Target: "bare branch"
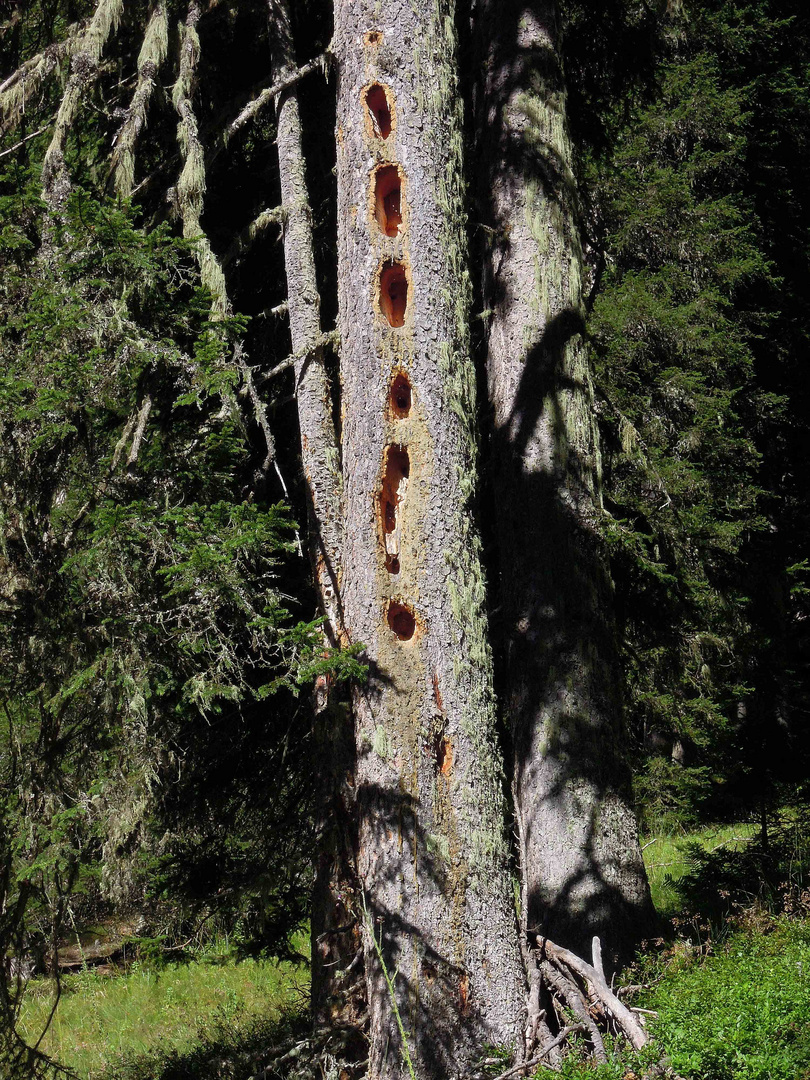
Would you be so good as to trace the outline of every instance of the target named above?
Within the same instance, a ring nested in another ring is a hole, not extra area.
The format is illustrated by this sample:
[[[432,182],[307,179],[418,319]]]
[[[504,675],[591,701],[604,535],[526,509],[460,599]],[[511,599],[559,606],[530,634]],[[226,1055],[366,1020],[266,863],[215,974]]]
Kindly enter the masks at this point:
[[[51,117],[48,124],[29,134],[12,146],[0,152],[0,158],[12,153],[24,145],[31,140],[44,133],[48,128],[55,117]]]
[[[131,193],[134,181],[135,159],[135,146],[146,121],[149,104],[156,85],[157,74],[166,57],[168,46],[168,20],[165,6],[158,2],[154,7],[147,27],[138,59],[138,81],[126,116],[115,138],[115,146],[110,167],[110,175],[119,194],[127,198]]]
[[[266,411],[257,391],[253,377],[252,371],[246,360],[241,342],[235,346],[234,355],[241,374],[249,397],[253,406],[254,417],[264,436],[266,447],[266,456],[262,465],[262,471],[266,472],[271,464],[275,459],[275,441],[267,419]]]
[[[538,943],[543,952],[558,964],[563,964],[589,984],[594,995],[611,1015],[630,1042],[634,1049],[639,1050],[648,1042],[648,1036],[637,1019],[628,1007],[624,1005],[608,986],[603,973],[568,950],[558,946],[547,938],[538,938]],[[601,967],[601,950],[596,942],[599,953]]]
[[[201,226],[201,222],[206,184],[204,152],[199,137],[197,120],[193,110],[192,100],[200,49],[200,43],[196,27],[201,15],[199,0],[191,0],[181,37],[179,75],[173,91],[173,101],[180,120],[178,127],[178,138],[184,165],[176,188],[185,239],[195,240],[195,253],[203,285],[207,287],[212,297],[212,319],[223,319],[231,312],[224,273]]]
[[[26,61],[0,84],[0,132],[4,133],[15,125],[24,114],[27,102],[43,83],[56,69],[60,61],[71,52],[76,39],[84,27],[85,23],[74,23],[69,26],[64,40],[50,45],[40,53]]]
[[[127,460],[127,467],[129,471],[136,464],[148,419],[152,406],[152,400],[151,396],[147,394],[144,398],[138,416],[132,443]]]
[[[594,1056],[596,1060],[603,1063],[607,1061],[607,1055],[601,1034],[595,1021],[588,1010],[587,1003],[579,989],[574,983],[570,977],[560,972],[548,959],[542,959],[539,965],[542,973],[548,985],[569,1008],[574,1014],[577,1019],[586,1029],[593,1047]]]
[[[329,58],[326,51],[306,64],[298,68],[262,91],[259,95],[247,104],[227,127],[223,134],[223,141],[226,145],[233,136],[267,104],[288,89],[295,85],[311,72],[319,69],[324,70]]]
[[[302,354],[291,354],[257,379],[257,385],[261,386],[269,381],[300,363],[301,369],[297,381],[301,379],[306,364],[322,350],[329,347],[335,347],[339,342],[339,333],[336,329],[320,336],[309,349]]]
[[[64,203],[70,191],[70,183],[64,156],[65,147],[68,134],[73,125],[85,87],[96,78],[102,53],[112,31],[117,28],[123,12],[123,0],[99,0],[92,19],[73,52],[71,63],[71,73],[57,115],[52,139],[44,159],[42,171],[43,197],[53,211]]]
[[[288,301],[284,301],[274,307],[265,309],[257,314],[254,318],[276,318],[288,313]]]

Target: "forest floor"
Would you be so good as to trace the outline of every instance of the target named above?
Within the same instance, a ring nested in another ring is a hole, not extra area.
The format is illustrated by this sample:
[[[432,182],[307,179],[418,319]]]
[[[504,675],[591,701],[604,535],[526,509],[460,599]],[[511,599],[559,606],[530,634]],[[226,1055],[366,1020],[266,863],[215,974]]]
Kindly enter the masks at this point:
[[[646,837],[643,848],[654,899],[662,920],[662,937],[651,943],[622,981],[641,987],[625,1000],[642,1010],[654,1040],[639,1056],[615,1048],[609,1063],[597,1068],[583,1060],[567,1062],[562,1075],[568,1080],[642,1080],[661,1059],[683,1080],[810,1080],[810,893],[795,881],[788,896],[781,896],[781,915],[772,915],[762,897],[735,887],[735,878],[744,879],[754,829],[739,825],[708,828],[688,835]],[[84,1080],[246,1080],[262,1068],[269,1049],[292,1031],[305,1028],[308,981],[305,936],[293,942],[302,955],[300,964],[275,960],[237,960],[230,950],[211,948],[190,963],[155,966],[139,961],[117,975],[91,968],[65,977],[59,1006],[42,1048]],[[24,1031],[36,1040],[51,1007],[49,980],[32,981],[23,1012]],[[544,1080],[561,1074],[539,1071]]]

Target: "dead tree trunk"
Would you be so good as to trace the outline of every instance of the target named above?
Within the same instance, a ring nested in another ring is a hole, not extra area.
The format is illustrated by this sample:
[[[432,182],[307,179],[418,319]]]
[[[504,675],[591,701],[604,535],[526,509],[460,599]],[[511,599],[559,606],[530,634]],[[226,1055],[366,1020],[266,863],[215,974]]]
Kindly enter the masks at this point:
[[[489,242],[485,256],[484,307],[488,310],[487,381],[491,411],[495,534],[500,565],[498,645],[505,710],[514,740],[514,788],[523,875],[523,911],[527,929],[543,932],[582,954],[596,933],[614,957],[633,944],[648,924],[650,900],[629,799],[629,776],[622,758],[621,699],[610,580],[599,534],[599,449],[588,360],[583,338],[582,255],[575,216],[576,193],[565,113],[565,96],[556,45],[555,4],[550,0],[530,7],[519,0],[489,0],[479,7],[477,70],[484,71],[476,111],[477,135],[481,141],[479,201]]]
[[[455,70],[452,5],[396,2],[381,13],[372,0],[340,0],[336,13],[335,45],[339,77],[337,116],[339,259],[344,490],[346,529],[343,589],[344,616],[351,639],[365,643],[372,678],[355,696],[360,875],[368,909],[365,960],[371,1022],[370,1076],[402,1077],[406,1049],[420,1077],[454,1077],[467,1072],[487,1043],[516,1047],[522,1030],[524,985],[510,884],[479,542],[471,514],[476,475],[474,377],[468,349],[468,292],[460,179],[461,135]]]

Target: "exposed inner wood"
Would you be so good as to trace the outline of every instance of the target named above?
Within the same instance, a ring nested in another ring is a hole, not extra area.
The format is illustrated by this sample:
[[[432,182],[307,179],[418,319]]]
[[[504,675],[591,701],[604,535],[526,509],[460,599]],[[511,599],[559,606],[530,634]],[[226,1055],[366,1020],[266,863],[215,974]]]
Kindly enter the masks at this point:
[[[389,403],[392,415],[398,419],[406,419],[410,412],[412,396],[410,383],[407,376],[403,372],[399,372],[392,381],[389,394]]]
[[[365,96],[365,103],[371,118],[374,132],[384,140],[388,138],[391,132],[392,126],[391,110],[385,88],[379,84],[374,84],[367,89]]]
[[[375,190],[375,217],[381,232],[390,237],[397,236],[402,225],[402,198],[401,194],[402,182],[400,171],[396,165],[384,165],[376,171],[374,180]]]
[[[387,613],[387,619],[389,627],[400,640],[407,641],[413,638],[416,627],[416,621],[413,612],[405,605],[395,601],[391,601],[388,606]]]
[[[404,325],[408,299],[408,283],[404,264],[399,262],[394,262],[384,265],[380,275],[380,308],[389,325],[396,328]]]
[[[383,477],[380,495],[380,507],[386,556],[386,564],[391,573],[398,573],[401,541],[401,506],[406,494],[410,471],[410,462],[407,450],[402,446],[391,445],[386,448]]]

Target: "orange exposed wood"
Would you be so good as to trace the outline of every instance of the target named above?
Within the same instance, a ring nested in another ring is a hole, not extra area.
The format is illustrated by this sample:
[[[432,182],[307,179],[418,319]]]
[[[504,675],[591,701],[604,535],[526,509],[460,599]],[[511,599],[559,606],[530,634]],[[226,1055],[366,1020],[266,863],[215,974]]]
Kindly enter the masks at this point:
[[[374,175],[374,211],[377,224],[381,232],[390,237],[396,237],[401,230],[403,218],[402,193],[402,180],[399,168],[395,165],[384,165],[377,169]]]
[[[407,641],[413,638],[416,628],[416,620],[412,611],[403,604],[392,600],[388,605],[387,614],[387,619],[389,627],[400,640]]]
[[[408,302],[408,283],[405,265],[400,262],[391,262],[384,265],[380,274],[380,294],[379,298],[380,310],[391,327],[400,327],[404,325]]]
[[[384,140],[388,138],[392,129],[392,118],[390,105],[385,88],[379,84],[373,84],[364,92],[365,104],[371,121],[373,133]]]
[[[392,381],[389,393],[389,404],[392,415],[398,419],[406,419],[410,413],[412,398],[411,387],[407,375],[403,372],[398,372]]]

